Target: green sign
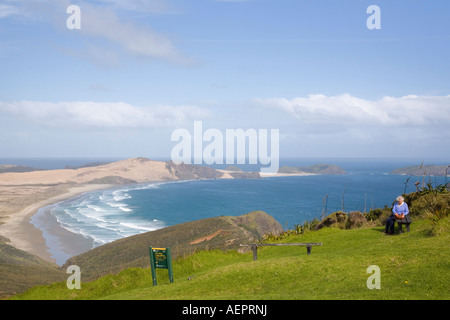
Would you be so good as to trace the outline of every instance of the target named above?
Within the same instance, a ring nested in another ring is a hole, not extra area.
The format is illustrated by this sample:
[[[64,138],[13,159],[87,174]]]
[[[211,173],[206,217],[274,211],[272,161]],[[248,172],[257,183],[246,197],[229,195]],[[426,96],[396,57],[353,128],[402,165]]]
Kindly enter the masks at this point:
[[[156,268],[168,269],[169,279],[172,284],[173,282],[173,274],[171,256],[170,248],[154,248],[150,247],[149,250],[152,275],[153,285],[155,286],[157,285],[156,274]]]
[[[167,250],[166,248],[152,248],[152,252],[156,268],[161,268],[168,269]]]

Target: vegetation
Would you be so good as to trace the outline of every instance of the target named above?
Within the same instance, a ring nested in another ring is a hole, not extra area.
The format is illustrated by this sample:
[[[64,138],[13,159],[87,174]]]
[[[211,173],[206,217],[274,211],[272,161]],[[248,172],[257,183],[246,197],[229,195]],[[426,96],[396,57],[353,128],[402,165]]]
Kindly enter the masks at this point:
[[[270,242],[279,241],[294,235],[302,235],[309,231],[314,230],[316,227],[320,222],[317,218],[314,219],[310,221],[305,221],[302,225],[298,224],[294,225],[293,229],[289,229],[282,232],[278,234],[274,234],[272,233],[263,235],[261,242]]]
[[[238,167],[233,165],[230,165],[226,167],[225,170],[230,171],[235,171],[240,172],[244,171],[242,169]]]
[[[89,283],[83,282],[81,290],[69,290],[64,283],[36,287],[12,299],[442,299],[446,300],[450,298],[448,287],[450,279],[450,252],[446,249],[450,240],[449,217],[442,219],[443,232],[438,236],[432,236],[429,231],[431,226],[430,220],[424,219],[415,221],[411,232],[389,237],[383,235],[381,227],[370,227],[344,230],[337,228],[323,228],[317,231],[296,235],[292,234],[283,238],[282,242],[323,242],[323,246],[313,248],[311,255],[307,255],[303,247],[263,247],[258,250],[258,261],[252,261],[251,253],[240,254],[233,250],[225,252],[219,250],[203,251],[178,259],[173,263],[175,279],[173,284],[169,283],[167,270],[158,269],[158,286],[153,287],[149,268],[129,268],[115,275],[109,275]],[[370,290],[365,286],[368,277],[367,268],[371,265],[378,265],[381,270],[381,290]]]
[[[89,265],[111,267],[113,260],[120,264],[120,253],[131,254],[137,242],[126,239],[119,240],[112,251],[106,246],[67,263],[86,263],[87,268],[82,267],[82,290],[68,290],[65,282],[35,287],[20,295],[16,295],[11,299],[439,299],[448,300],[450,296],[448,285],[450,281],[450,252],[447,247],[450,242],[449,191],[445,188],[430,184],[414,193],[404,195],[413,216],[411,232],[387,237],[383,233],[385,220],[391,213],[391,207],[371,210],[367,213],[355,212],[346,213],[338,211],[320,221],[316,219],[280,233],[269,232],[259,241],[276,243],[319,242],[324,246],[314,247],[312,255],[307,255],[303,247],[262,247],[258,249],[258,261],[252,261],[251,252],[241,254],[235,249],[222,246],[220,250],[213,250],[207,245],[209,241],[219,240],[223,243],[235,238],[221,238],[228,233],[213,233],[202,242],[204,250],[175,255],[173,264],[176,283],[169,283],[167,270],[157,270],[159,286],[152,286],[150,269],[146,266],[126,268],[128,264],[123,264],[112,273],[88,283]],[[205,230],[210,230],[213,224],[219,230],[229,230],[231,224],[256,240],[263,233],[256,227],[260,225],[259,216],[265,219],[262,213],[234,217],[225,217],[206,219]],[[367,269],[371,265],[379,265],[381,272],[381,290],[369,290],[366,285]],[[177,234],[182,238],[181,230],[195,230],[201,226],[188,225],[187,228],[175,230],[166,234],[168,240]],[[149,261],[145,249],[128,267],[138,261]],[[147,249],[148,242],[144,242],[139,245]],[[242,243],[242,238],[233,244]],[[198,238],[198,233],[191,238]]]
[[[0,236],[0,297],[20,293],[31,287],[41,284],[49,284],[58,281],[63,281],[66,277],[65,273],[54,265],[41,259],[36,256],[16,248],[8,244],[8,239]]]
[[[400,168],[392,170],[390,174],[400,175],[421,176],[446,176],[450,171],[448,170],[449,166],[444,166],[428,165],[424,166],[422,162],[422,165],[418,166],[412,166]]]
[[[440,220],[445,218],[449,215],[450,209],[450,193],[445,185],[439,185],[433,186],[430,182],[426,186],[416,192],[404,195],[406,203],[410,203],[416,215],[424,216],[430,220],[434,224]]]
[[[87,252],[69,259],[63,267],[63,269],[71,265],[78,265],[83,271],[84,281],[90,281],[111,273],[117,273],[128,267],[149,267],[149,246],[158,247],[170,247],[174,258],[186,256],[205,249],[240,250],[240,244],[247,244],[257,242],[261,235],[268,233],[277,233],[282,231],[281,225],[268,214],[260,211],[256,211],[236,217],[224,216],[205,219],[183,223],[154,231],[120,239],[93,249]]]

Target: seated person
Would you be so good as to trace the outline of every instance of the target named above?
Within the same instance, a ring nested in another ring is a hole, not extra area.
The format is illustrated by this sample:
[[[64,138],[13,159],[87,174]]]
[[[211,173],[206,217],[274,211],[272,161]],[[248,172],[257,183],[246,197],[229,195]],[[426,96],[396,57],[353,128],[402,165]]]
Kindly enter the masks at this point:
[[[395,203],[392,210],[393,214],[387,218],[384,233],[387,234],[393,234],[394,232],[394,228],[396,220],[397,219],[404,219],[409,212],[408,205],[404,202],[404,198],[402,196],[398,196],[396,199],[397,203]]]

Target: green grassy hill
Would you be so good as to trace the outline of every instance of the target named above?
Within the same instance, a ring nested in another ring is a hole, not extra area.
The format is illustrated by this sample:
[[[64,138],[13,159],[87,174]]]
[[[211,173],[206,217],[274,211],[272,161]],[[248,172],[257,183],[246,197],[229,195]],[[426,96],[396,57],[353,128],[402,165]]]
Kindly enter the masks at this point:
[[[55,265],[48,262],[36,256],[16,248],[8,244],[8,239],[0,236],[0,298],[23,292],[33,286],[52,283],[66,279],[66,274]]]
[[[61,268],[36,256],[11,246],[6,238],[0,237],[0,299],[22,292],[36,285],[48,284],[66,280],[68,276],[65,271],[72,264],[78,265],[83,271],[83,281],[91,281],[108,274],[117,273],[129,267],[150,267],[148,247],[166,246],[171,247],[174,258],[186,256],[200,250],[219,249],[224,250],[239,249],[241,243],[251,243],[259,240],[262,235],[269,233],[279,234],[282,230],[281,225],[272,217],[262,211],[257,211],[236,217],[224,216],[199,220],[176,225],[158,230],[121,239],[96,248],[78,256],[72,258]]]
[[[141,234],[117,240],[101,246],[75,257],[70,258],[62,268],[66,269],[69,265],[78,265],[83,271],[84,280],[90,281],[111,273],[117,273],[128,267],[150,267],[148,246],[159,247],[170,247],[174,258],[186,256],[200,250],[210,249],[235,250],[239,249],[241,244],[251,243],[259,240],[264,234],[273,233],[278,234],[283,231],[281,225],[272,217],[263,211],[256,211],[236,217],[226,216],[217,217],[188,222]]]
[[[323,247],[313,247],[312,254],[308,256],[304,247],[265,247],[258,249],[258,260],[253,262],[251,253],[240,254],[235,250],[223,251],[219,250],[201,251],[185,257],[180,257],[173,262],[175,283],[169,283],[167,270],[158,269],[158,286],[152,287],[150,268],[129,268],[115,275],[108,275],[89,283],[83,281],[81,290],[69,290],[64,283],[36,287],[23,294],[13,297],[13,299],[450,299],[450,251],[448,247],[450,240],[450,218],[446,217],[433,225],[429,219],[415,220],[411,228],[411,232],[387,237],[382,232],[384,227],[368,227],[346,230],[333,227],[307,232],[302,235],[291,235],[284,238],[279,242],[323,242]],[[379,265],[381,272],[381,289],[368,290],[366,283],[368,276],[367,268],[371,265]]]

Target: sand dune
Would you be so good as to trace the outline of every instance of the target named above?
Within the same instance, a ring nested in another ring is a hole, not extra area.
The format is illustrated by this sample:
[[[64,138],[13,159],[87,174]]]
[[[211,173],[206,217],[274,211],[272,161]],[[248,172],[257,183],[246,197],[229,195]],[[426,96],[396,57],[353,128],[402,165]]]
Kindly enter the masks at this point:
[[[155,161],[143,158],[133,158],[99,166],[76,169],[66,169],[26,172],[22,173],[2,173],[0,176],[0,185],[34,185],[71,184],[82,184],[91,183],[97,179],[114,176],[138,182],[166,180],[179,179],[167,169],[167,162],[159,161]]]
[[[71,198],[85,192],[103,189],[111,188],[120,184],[189,179],[203,179],[234,178],[219,171],[208,167],[183,164],[177,165],[172,162],[156,161],[143,158],[133,158],[99,166],[74,169],[65,169],[25,172],[9,172],[0,174],[0,235],[9,239],[12,245],[20,249],[37,255],[47,260],[52,261],[45,244],[41,231],[37,229],[29,222],[32,215],[36,213],[39,208]]]
[[[83,185],[66,186],[6,186],[0,185],[0,235],[9,239],[11,245],[17,248],[34,254],[48,261],[55,262],[47,251],[46,243],[42,236],[42,232],[29,222],[31,217],[41,208],[52,204],[72,198],[82,193],[112,187],[112,185]]]
[[[41,231],[37,229],[29,222],[31,217],[42,207],[74,197],[85,192],[110,188],[120,183],[136,183],[150,181],[175,180],[180,178],[170,171],[166,162],[149,160],[144,158],[134,158],[95,167],[82,168],[74,170],[70,169],[52,170],[25,172],[0,173],[0,235],[9,239],[12,245],[20,249],[37,255],[47,260],[52,260],[46,249],[45,243]]]

